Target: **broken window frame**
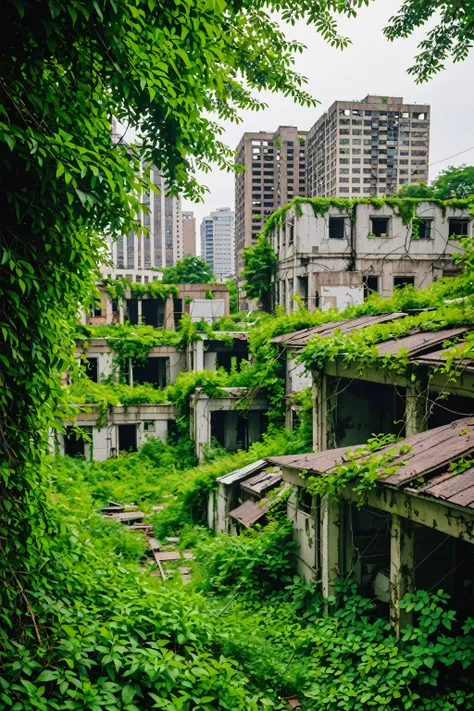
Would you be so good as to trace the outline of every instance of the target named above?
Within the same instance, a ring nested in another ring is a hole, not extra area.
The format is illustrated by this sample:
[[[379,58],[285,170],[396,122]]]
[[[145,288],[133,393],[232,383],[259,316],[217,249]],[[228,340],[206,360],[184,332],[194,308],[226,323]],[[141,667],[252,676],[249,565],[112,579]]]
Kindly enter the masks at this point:
[[[370,233],[376,238],[389,238],[390,236],[391,218],[383,216],[376,215],[378,216],[370,216]],[[380,230],[376,230],[374,223],[377,222],[381,222],[386,221],[386,229],[385,233]]]
[[[335,215],[328,218],[328,239],[336,239],[340,240],[346,239],[346,218],[344,217]],[[341,224],[342,226],[342,234],[332,234],[332,226],[335,232],[341,232]],[[334,224],[337,223],[337,226]]]
[[[457,237],[469,237],[470,228],[469,230],[470,219],[466,217],[452,217],[448,219],[448,239],[454,239]],[[456,223],[462,226],[462,231],[457,230],[455,232],[452,227]]]

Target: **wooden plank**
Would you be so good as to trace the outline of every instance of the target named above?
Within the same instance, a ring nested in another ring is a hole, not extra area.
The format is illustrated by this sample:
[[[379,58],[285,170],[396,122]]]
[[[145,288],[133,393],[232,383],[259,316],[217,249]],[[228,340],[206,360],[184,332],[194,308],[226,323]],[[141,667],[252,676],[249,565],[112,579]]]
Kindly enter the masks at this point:
[[[181,552],[179,551],[160,551],[156,553],[155,558],[158,560],[163,561],[180,560],[181,558]]]
[[[183,551],[183,555],[182,557],[187,560],[193,560],[195,556],[194,555],[191,551]]]
[[[138,520],[142,520],[146,515],[142,512],[125,512],[121,513],[105,515],[104,518],[110,519],[118,521],[123,522]]]
[[[471,507],[474,503],[474,483],[470,487],[449,498],[449,501],[458,505]]]
[[[473,467],[460,474],[454,474],[450,472],[434,480],[433,484],[428,484],[422,489],[423,493],[440,498],[448,499],[452,496],[457,494],[473,485],[474,485],[474,467]]]

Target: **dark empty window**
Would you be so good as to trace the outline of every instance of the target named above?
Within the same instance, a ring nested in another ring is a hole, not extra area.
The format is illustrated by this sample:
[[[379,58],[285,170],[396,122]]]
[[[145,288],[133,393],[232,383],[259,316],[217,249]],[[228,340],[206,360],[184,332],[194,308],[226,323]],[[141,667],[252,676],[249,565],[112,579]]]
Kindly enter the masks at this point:
[[[379,276],[369,275],[363,277],[364,299],[367,299],[370,294],[379,292]]]
[[[118,447],[119,451],[137,451],[137,428],[135,424],[123,424],[118,426]]]
[[[419,219],[419,224],[418,235],[419,239],[432,239],[432,230],[433,220],[429,219]]]
[[[303,512],[308,514],[312,514],[313,504],[313,495],[306,489],[301,488],[303,487],[298,487],[298,509]]]
[[[448,233],[449,237],[464,236],[468,236],[468,231],[469,219],[465,218],[450,218],[449,221],[449,231]]]
[[[403,287],[408,285],[413,286],[415,285],[415,277],[413,276],[395,276],[394,279],[394,288],[403,288]]]
[[[389,218],[379,217],[372,217],[371,220],[371,232],[373,236],[378,237],[388,237],[389,222]]]
[[[98,358],[94,357],[85,358],[84,363],[86,373],[89,379],[96,383],[99,381],[98,374]]]
[[[92,427],[86,427],[80,428],[74,427],[67,427],[64,436],[64,452],[66,456],[73,457],[85,457],[85,435],[88,435],[89,442],[92,435]]]
[[[329,217],[329,238],[336,239],[345,239],[345,218],[341,217]]]
[[[291,222],[289,223],[288,224],[288,245],[292,245],[294,241],[294,224],[295,223]]]
[[[92,316],[95,317],[101,317],[102,315],[102,310],[100,302],[99,304],[95,303],[93,308],[92,311]]]
[[[163,357],[147,357],[143,363],[135,363],[133,366],[133,382],[142,384],[145,383],[149,383],[161,387],[165,387],[167,384],[167,363],[168,359]]]

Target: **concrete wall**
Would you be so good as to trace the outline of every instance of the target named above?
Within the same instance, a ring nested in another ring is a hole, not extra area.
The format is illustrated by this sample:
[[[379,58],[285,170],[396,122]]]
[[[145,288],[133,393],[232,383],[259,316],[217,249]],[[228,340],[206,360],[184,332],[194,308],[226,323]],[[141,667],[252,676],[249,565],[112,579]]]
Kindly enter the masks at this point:
[[[339,273],[340,284],[345,284],[343,274],[349,271],[357,272],[360,285],[364,275],[379,277],[379,292],[384,296],[392,296],[395,276],[414,276],[416,289],[427,286],[444,273],[454,270],[451,254],[460,251],[457,242],[448,239],[449,219],[458,217],[469,218],[469,212],[447,208],[445,216],[438,206],[427,201],[419,204],[416,211],[418,217],[431,220],[431,239],[411,239],[412,226],[403,224],[402,218],[386,205],[377,209],[368,204],[357,205],[355,222],[351,218],[350,214],[331,206],[325,215],[316,216],[310,204],[300,204],[302,214],[299,218],[293,206],[286,214],[284,226],[276,227],[269,239],[279,256],[278,265],[279,303],[292,309],[292,295],[302,295],[301,278],[308,278],[308,306],[313,309],[317,304],[317,285],[326,286],[321,279],[322,274]],[[388,237],[370,238],[371,218],[389,217]],[[344,217],[344,238],[329,238],[329,217]],[[473,232],[473,223],[467,228],[470,236]]]
[[[121,407],[115,406],[109,408],[105,422],[99,429],[98,424],[99,415],[95,405],[85,405],[89,411],[78,413],[74,424],[80,427],[92,427],[92,440],[85,453],[86,458],[102,461],[112,456],[116,456],[119,450],[118,426],[122,424],[132,424],[137,426],[137,448],[144,444],[150,436],[165,441],[168,433],[168,421],[176,419],[176,410],[174,405],[162,404],[164,405],[149,404],[137,406]],[[64,455],[65,451],[64,435],[60,434],[55,438],[51,434],[51,444],[57,447],[58,454]]]
[[[298,547],[295,554],[297,573],[307,582],[314,580],[317,575],[318,565],[317,555],[318,551],[318,538],[319,534],[317,520],[315,512],[311,513],[306,512],[300,509],[298,503],[298,496],[303,489],[300,487],[294,487],[288,500],[287,507],[287,513],[288,519],[293,523],[292,536]]]
[[[241,411],[248,417],[248,434],[249,444],[259,440],[261,435],[260,426],[260,413],[267,410],[267,400],[262,396],[256,396],[247,402],[246,398],[250,395],[246,389],[226,389],[222,390],[228,394],[222,397],[209,398],[202,390],[198,389],[192,397],[191,404],[190,436],[195,442],[195,449],[196,455],[200,460],[204,457],[205,445],[210,444],[212,435],[211,420],[213,412],[220,412],[225,419],[224,426],[224,446],[230,451],[236,450],[237,422],[240,408],[245,400],[245,410]]]

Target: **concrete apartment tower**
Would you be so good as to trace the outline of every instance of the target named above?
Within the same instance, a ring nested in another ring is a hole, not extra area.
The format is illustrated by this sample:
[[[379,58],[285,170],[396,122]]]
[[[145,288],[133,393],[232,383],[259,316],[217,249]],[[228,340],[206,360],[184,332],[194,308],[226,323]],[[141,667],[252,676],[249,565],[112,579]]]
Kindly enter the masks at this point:
[[[212,269],[216,277],[223,279],[227,278],[235,273],[234,248],[235,224],[235,213],[228,207],[219,208],[208,216],[203,218],[201,225],[201,257]]]
[[[306,196],[306,137],[308,132],[289,126],[281,126],[274,132],[244,133],[237,149],[236,163],[244,166],[245,170],[236,174],[235,183],[235,260],[236,274],[241,275],[243,268],[242,252],[245,247],[255,243],[258,234],[262,229],[265,219],[274,211],[291,200],[296,195]]]
[[[156,167],[151,168],[151,181],[159,188],[160,194],[150,190],[142,195],[142,202],[148,206],[148,211],[143,210],[140,214],[141,224],[148,230],[148,234],[139,234],[132,232],[120,238],[112,244],[112,264],[115,269],[128,269],[135,270],[148,269],[152,267],[160,268],[173,265],[183,257],[183,228],[181,210],[181,197],[167,196],[166,183]]]
[[[314,125],[309,132],[307,143],[307,194],[312,197],[337,196],[347,198],[380,196],[398,191],[404,184],[428,182],[430,115],[430,105],[405,104],[402,97],[390,97],[369,95],[360,101],[336,101]]]
[[[196,220],[193,211],[182,211],[182,218],[183,250],[183,255],[196,255]]]

